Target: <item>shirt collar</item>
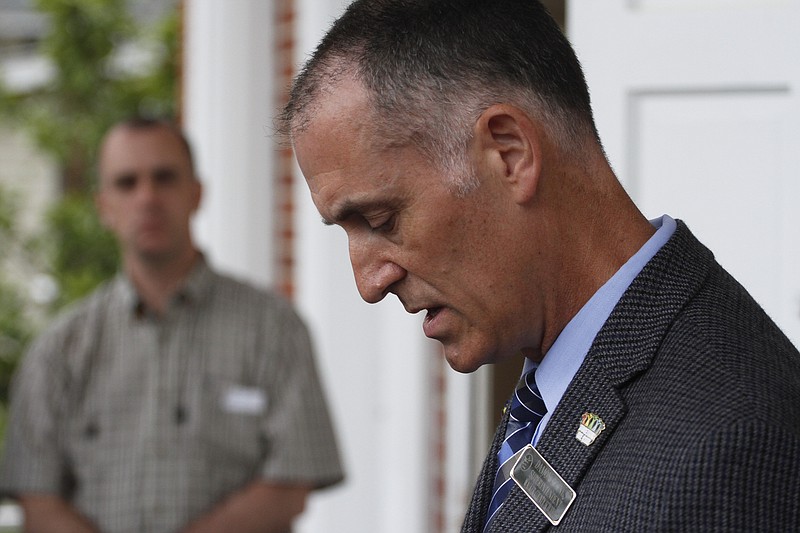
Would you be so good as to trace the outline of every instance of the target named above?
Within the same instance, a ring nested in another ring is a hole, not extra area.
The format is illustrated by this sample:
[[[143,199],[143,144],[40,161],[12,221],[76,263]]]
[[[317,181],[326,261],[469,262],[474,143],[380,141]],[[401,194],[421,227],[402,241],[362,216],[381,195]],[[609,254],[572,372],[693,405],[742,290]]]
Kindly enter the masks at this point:
[[[203,254],[199,254],[198,258],[185,280],[173,297],[173,302],[178,301],[196,304],[201,301],[212,285],[213,273],[207,263]],[[117,290],[124,307],[130,309],[132,313],[140,314],[144,306],[133,283],[123,270],[117,274],[115,282]]]
[[[547,413],[537,429],[537,438],[563,396],[567,388],[583,361],[595,337],[608,318],[621,297],[641,270],[669,239],[677,227],[676,221],[667,214],[650,222],[657,230],[645,244],[595,293],[564,328],[539,365],[526,358],[523,370],[523,374],[539,366],[535,376],[537,385],[547,408]]]

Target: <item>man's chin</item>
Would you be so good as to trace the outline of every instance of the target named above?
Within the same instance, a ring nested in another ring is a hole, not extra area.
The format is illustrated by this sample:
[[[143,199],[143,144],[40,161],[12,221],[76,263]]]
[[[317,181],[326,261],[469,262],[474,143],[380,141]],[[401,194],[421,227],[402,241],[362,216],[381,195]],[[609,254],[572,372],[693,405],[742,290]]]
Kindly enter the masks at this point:
[[[450,367],[457,372],[467,374],[475,371],[486,363],[485,359],[451,347],[444,346],[444,355]]]
[[[141,262],[154,265],[161,265],[173,261],[176,255],[175,251],[165,246],[140,246],[136,251],[136,255]]]

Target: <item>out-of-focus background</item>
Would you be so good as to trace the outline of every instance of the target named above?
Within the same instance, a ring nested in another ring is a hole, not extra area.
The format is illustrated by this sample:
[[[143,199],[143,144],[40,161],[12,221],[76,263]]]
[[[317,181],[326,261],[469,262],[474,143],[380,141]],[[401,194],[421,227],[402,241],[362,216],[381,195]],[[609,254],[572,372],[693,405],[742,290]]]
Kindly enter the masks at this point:
[[[348,479],[342,486],[314,495],[296,530],[386,533],[457,532],[501,406],[521,368],[508,365],[461,376],[446,367],[437,345],[422,336],[419,317],[407,315],[394,300],[370,306],[360,301],[352,279],[344,233],[321,225],[289,150],[276,145],[272,123],[293,74],[347,1],[331,0],[0,0],[0,432],[4,424],[9,378],[26,345],[56,311],[86,293],[118,268],[114,241],[99,228],[92,206],[93,160],[98,139],[109,123],[136,112],[175,115],[190,134],[207,197],[195,223],[201,246],[215,266],[291,297],[312,329],[320,368],[339,433]],[[795,215],[800,199],[800,31],[800,0],[553,0],[545,2],[568,33],[586,70],[600,133],[612,164],[631,195],[651,219],[666,213],[684,220],[716,253],[719,260],[748,288],[797,345],[800,341],[800,233]],[[0,507],[0,531],[17,531],[20,514],[9,503]]]

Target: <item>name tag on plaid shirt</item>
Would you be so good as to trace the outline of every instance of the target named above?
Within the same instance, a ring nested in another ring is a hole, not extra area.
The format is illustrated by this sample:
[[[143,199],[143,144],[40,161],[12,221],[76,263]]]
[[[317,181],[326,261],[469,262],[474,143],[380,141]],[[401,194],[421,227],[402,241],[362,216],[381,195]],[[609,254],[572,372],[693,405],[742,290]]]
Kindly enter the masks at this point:
[[[261,414],[265,411],[267,404],[266,394],[261,389],[236,385],[232,385],[223,393],[222,402],[222,409],[226,412],[236,414],[245,414],[256,415]]]

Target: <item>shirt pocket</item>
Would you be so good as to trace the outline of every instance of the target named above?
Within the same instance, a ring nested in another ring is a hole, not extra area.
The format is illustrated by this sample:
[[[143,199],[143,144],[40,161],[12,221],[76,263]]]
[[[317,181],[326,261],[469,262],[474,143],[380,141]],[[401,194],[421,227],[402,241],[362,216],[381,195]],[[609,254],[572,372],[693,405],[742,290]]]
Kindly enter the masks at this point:
[[[206,456],[211,464],[236,466],[248,469],[256,469],[265,456],[267,443],[262,430],[262,426],[266,411],[266,395],[262,390],[235,382],[229,379],[208,375],[203,378],[203,386],[199,391],[199,405],[197,426],[198,440],[202,447],[201,453]]]

